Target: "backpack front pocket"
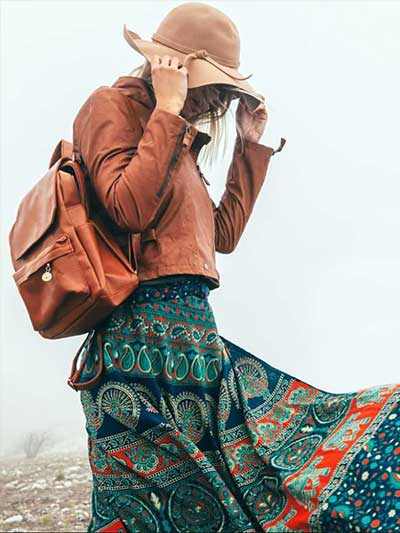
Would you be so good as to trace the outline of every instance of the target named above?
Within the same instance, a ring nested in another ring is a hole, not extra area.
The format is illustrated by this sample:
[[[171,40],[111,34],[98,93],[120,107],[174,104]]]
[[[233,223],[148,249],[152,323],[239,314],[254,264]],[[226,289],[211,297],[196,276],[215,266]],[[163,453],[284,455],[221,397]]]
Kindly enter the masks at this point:
[[[49,246],[42,251],[36,258],[20,267],[13,275],[14,280],[27,308],[34,329],[38,331],[48,328],[54,322],[58,322],[74,308],[82,303],[90,294],[89,288],[82,272],[81,267],[68,234],[63,233]]]

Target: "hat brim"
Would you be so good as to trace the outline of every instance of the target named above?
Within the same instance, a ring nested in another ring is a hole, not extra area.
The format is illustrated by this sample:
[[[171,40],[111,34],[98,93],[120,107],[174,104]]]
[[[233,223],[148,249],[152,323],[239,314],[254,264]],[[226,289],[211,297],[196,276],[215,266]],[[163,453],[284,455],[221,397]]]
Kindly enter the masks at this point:
[[[237,89],[242,95],[251,111],[254,111],[263,101],[262,97],[258,96],[257,93],[247,80],[236,79],[244,76],[239,71],[231,67],[220,65],[224,72],[209,62],[199,58],[195,58],[187,63],[186,67],[188,71],[188,88],[192,88],[204,86],[210,84],[225,84],[230,85]],[[132,48],[143,56],[149,61],[153,55],[168,55],[175,56],[183,62],[187,54],[157,42],[142,39],[138,34],[128,29],[124,23],[123,30],[123,37]]]

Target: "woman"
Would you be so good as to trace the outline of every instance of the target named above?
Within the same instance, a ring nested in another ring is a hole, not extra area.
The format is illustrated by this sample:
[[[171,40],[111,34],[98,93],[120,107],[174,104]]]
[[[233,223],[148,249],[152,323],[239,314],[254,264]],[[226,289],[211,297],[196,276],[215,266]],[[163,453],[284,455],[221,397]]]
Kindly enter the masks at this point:
[[[238,52],[238,34],[231,20],[217,9],[200,3],[186,3],[170,12],[149,43],[129,31],[129,43],[146,56],[146,62],[128,76],[121,76],[113,86],[98,88],[81,109],[74,123],[74,147],[86,167],[99,207],[123,243],[127,233],[141,233],[140,248],[133,247],[141,285],[97,328],[100,344],[87,337],[80,381],[93,383],[80,394],[86,421],[90,465],[93,473],[92,514],[88,532],[179,532],[400,531],[399,508],[399,385],[386,385],[340,394],[323,391],[272,366],[219,334],[208,296],[219,284],[214,252],[232,253],[243,233],[264,180],[271,156],[277,151],[258,143],[268,119],[263,100],[236,70],[224,60],[224,50]],[[240,97],[236,116],[237,136],[225,192],[217,208],[210,198],[197,162],[198,153],[212,137],[193,126],[205,118],[210,121],[215,148],[216,131],[232,100]],[[198,49],[214,49],[213,55],[198,54]]]

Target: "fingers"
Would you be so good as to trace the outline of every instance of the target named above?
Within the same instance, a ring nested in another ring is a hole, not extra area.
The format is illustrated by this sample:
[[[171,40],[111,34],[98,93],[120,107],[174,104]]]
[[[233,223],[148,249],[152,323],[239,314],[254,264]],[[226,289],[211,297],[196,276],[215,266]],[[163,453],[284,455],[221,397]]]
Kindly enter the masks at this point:
[[[187,76],[188,72],[187,68],[183,65],[180,59],[176,56],[171,56],[167,54],[162,56],[155,54],[150,57],[150,62],[152,70],[160,68],[161,69],[165,68],[170,69],[178,70]]]
[[[159,64],[161,59],[160,56],[155,54],[150,57],[150,62],[152,67]]]
[[[164,66],[170,66],[171,58],[172,57],[166,54],[161,57],[161,64]]]
[[[150,57],[150,62],[152,66],[162,65],[164,67],[169,67],[177,69],[181,67],[183,65],[182,64],[181,60],[177,57],[166,54],[162,56],[155,54]]]
[[[171,61],[171,67],[172,67],[183,72],[186,76],[188,72],[185,66],[184,67],[181,61],[178,57],[174,56]]]
[[[258,106],[252,112],[248,104],[244,98],[240,98],[238,107],[236,112],[237,116],[242,116],[247,114],[258,119],[267,119],[268,115],[264,102],[260,102]]]
[[[188,71],[186,67],[182,65],[182,63],[179,64],[180,66],[179,70],[183,72],[186,76],[188,75]]]
[[[175,55],[170,61],[171,68],[172,67],[177,69],[180,63],[179,57],[178,59]]]
[[[263,99],[263,101],[259,103],[259,104],[253,111],[253,113],[263,111],[261,112],[266,112],[266,109],[264,101],[266,99]]]

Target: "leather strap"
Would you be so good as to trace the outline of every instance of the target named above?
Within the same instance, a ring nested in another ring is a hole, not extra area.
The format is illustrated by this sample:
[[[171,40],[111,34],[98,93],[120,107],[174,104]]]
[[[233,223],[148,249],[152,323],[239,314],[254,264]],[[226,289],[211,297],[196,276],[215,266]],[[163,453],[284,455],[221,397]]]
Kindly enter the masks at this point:
[[[88,337],[86,337],[73,358],[70,376],[68,377],[67,384],[76,391],[89,389],[95,386],[101,378],[104,368],[102,335],[99,330],[93,329],[90,333]],[[77,363],[81,353],[86,343],[90,343],[95,335],[98,347],[99,363],[99,367],[96,375],[86,382],[80,383],[78,381],[82,373],[88,358],[89,350],[89,344],[84,358],[81,363],[79,369],[77,369]],[[140,233],[128,233],[128,246],[129,262],[132,266],[132,251],[133,251],[135,263],[135,270],[137,271],[141,256],[141,240],[150,240],[155,238],[155,224],[149,227],[144,230],[143,235]],[[57,147],[57,157],[61,151],[65,153],[66,149],[71,150],[71,144],[60,143]],[[78,151],[72,149],[72,160],[81,164],[82,160]]]
[[[273,150],[272,156],[273,155],[275,155],[275,153],[280,152],[286,143],[286,139],[285,138],[281,138],[280,144],[278,148]]]
[[[104,369],[102,335],[100,331],[92,330],[89,336],[82,343],[73,359],[70,375],[67,381],[67,384],[76,391],[87,389],[91,388],[97,384],[101,377]],[[80,383],[78,381],[81,375],[89,354],[89,344],[84,358],[78,370],[77,367],[77,362],[81,352],[87,341],[91,341],[94,336],[96,337],[96,341],[98,345],[99,367],[95,376],[86,382]]]
[[[141,252],[141,240],[144,241],[150,238],[154,238],[154,226],[149,226],[141,233],[127,233],[128,245],[128,256],[129,262],[132,267],[132,251],[133,251],[135,262],[135,270],[137,271],[140,260]],[[65,143],[60,142],[56,149],[58,154],[59,152],[66,156],[71,155],[72,160],[75,161],[84,166],[83,160],[79,151],[69,143]],[[89,212],[88,205],[87,203],[86,207],[88,214]]]
[[[141,240],[141,233],[128,233],[128,245],[129,261],[132,266],[132,249],[133,251],[135,262],[135,269],[137,272],[141,254],[141,248],[140,244]]]

